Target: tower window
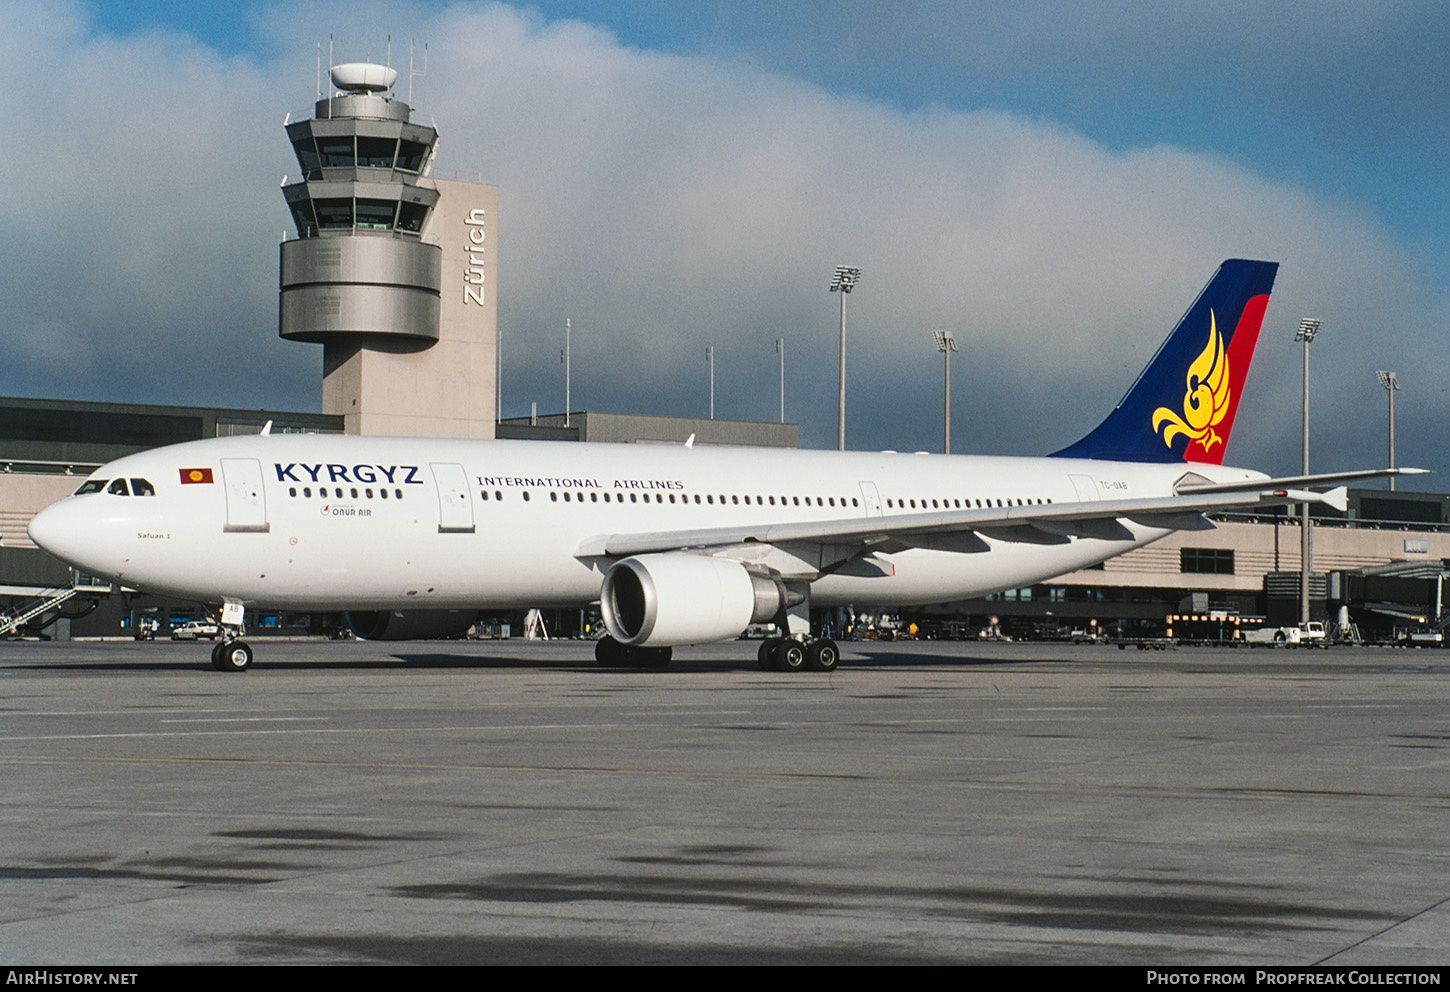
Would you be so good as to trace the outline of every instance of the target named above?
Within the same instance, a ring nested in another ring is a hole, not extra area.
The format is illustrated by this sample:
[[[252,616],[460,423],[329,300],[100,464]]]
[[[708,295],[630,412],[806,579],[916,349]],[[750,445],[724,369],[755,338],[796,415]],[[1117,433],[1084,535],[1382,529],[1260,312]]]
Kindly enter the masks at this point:
[[[361,229],[392,230],[397,204],[391,201],[358,199],[356,203],[356,226]]]
[[[358,167],[391,169],[394,162],[397,141],[389,138],[358,136],[357,143]]]
[[[400,142],[396,168],[400,170],[415,173],[420,172],[427,147],[421,143],[404,140]]]
[[[337,229],[341,228],[350,229],[353,225],[353,201],[349,199],[318,199],[314,203],[319,227],[323,229]]]
[[[317,226],[312,211],[311,201],[302,201],[290,204],[294,221],[300,237],[307,237],[316,236]]]
[[[355,159],[353,137],[349,135],[340,137],[320,138],[318,144],[323,167],[331,167],[350,168],[354,167]]]
[[[293,143],[294,150],[301,168],[305,177],[309,177],[321,168],[321,159],[310,136]]]
[[[419,203],[403,202],[399,207],[397,222],[398,230],[410,233],[419,233],[427,216],[428,208],[424,205]]]

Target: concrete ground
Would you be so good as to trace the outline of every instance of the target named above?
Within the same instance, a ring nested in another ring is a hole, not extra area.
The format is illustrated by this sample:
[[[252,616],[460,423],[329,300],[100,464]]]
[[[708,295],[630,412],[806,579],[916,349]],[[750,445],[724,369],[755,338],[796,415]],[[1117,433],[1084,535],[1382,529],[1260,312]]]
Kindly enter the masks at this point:
[[[846,644],[834,675],[761,673],[751,643],[681,649],[667,672],[601,671],[586,644],[257,642],[258,664],[242,676],[212,672],[206,644],[0,644],[0,957],[6,964],[311,963],[1028,963],[1309,965],[1444,964],[1450,952],[1450,651],[1122,651],[1096,646],[947,643]]]

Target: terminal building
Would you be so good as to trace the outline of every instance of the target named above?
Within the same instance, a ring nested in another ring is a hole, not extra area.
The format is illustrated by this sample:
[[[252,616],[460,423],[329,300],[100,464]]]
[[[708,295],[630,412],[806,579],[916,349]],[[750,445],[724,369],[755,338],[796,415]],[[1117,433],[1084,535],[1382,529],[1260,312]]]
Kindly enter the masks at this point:
[[[312,118],[284,125],[302,174],[282,190],[297,232],[279,246],[279,333],[284,339],[323,347],[320,413],[224,409],[0,398],[0,636],[26,632],[52,636],[132,636],[152,629],[159,633],[202,615],[197,604],[164,601],[73,574],[30,543],[24,529],[38,509],[72,492],[93,468],[125,454],[183,441],[270,430],[382,435],[643,443],[799,445],[797,425],[585,412],[502,419],[497,407],[499,226],[498,187],[433,178],[438,131],[413,121],[411,108],[390,95],[398,73],[381,65],[351,63],[332,67],[328,94],[319,94]],[[974,630],[995,618],[1005,630],[1023,632],[1054,626],[1157,630],[1173,615],[1193,611],[1293,622],[1299,607],[1299,528],[1296,516],[1220,516],[1216,530],[1176,534],[1094,569],[973,602],[922,604],[919,617]],[[1347,515],[1321,514],[1313,529],[1311,610],[1322,619],[1347,604],[1364,632],[1372,637],[1419,619],[1444,617],[1442,591],[1450,554],[1450,496],[1354,490]],[[335,630],[340,618],[262,613],[253,632]],[[577,619],[561,615],[566,631]]]

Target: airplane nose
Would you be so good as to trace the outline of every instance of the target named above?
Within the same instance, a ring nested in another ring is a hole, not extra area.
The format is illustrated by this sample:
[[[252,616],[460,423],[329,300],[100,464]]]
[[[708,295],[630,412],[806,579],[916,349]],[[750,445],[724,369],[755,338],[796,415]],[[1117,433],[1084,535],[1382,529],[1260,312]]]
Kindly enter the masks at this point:
[[[63,560],[70,561],[77,544],[73,508],[63,501],[44,508],[33,517],[27,528],[27,534],[32,542],[49,553]]]

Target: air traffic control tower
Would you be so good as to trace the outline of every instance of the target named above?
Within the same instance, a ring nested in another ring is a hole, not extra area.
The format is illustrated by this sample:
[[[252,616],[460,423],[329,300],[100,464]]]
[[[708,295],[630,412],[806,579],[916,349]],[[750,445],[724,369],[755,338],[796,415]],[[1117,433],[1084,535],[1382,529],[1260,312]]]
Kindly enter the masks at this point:
[[[367,62],[332,66],[330,94],[317,100],[313,119],[286,124],[287,133],[302,170],[302,180],[282,187],[299,235],[280,244],[280,336],[324,345],[323,413],[342,416],[349,434],[490,438],[494,436],[497,359],[497,186],[432,179],[429,175],[439,136],[433,127],[410,122],[410,107],[390,95],[398,70]]]

